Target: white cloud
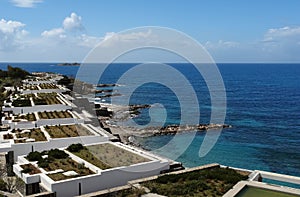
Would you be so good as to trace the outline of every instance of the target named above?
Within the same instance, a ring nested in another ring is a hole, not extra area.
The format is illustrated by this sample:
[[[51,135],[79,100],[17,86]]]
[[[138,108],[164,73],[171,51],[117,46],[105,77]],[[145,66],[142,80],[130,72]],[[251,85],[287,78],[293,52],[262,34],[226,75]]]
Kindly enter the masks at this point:
[[[35,6],[35,4],[43,2],[43,0],[11,0],[11,1],[14,5],[18,7],[31,8]]]
[[[147,30],[149,31],[134,32],[122,33],[119,34],[114,32],[110,32],[106,33],[104,37],[102,38],[105,43],[103,43],[103,46],[113,46],[118,45],[120,48],[121,46],[122,45],[134,44],[139,43],[145,45],[151,45],[151,43],[156,42],[161,42],[161,40],[159,40],[159,37],[152,33],[151,29]]]
[[[77,37],[78,42],[76,43],[80,46],[82,46],[86,47],[91,48],[95,47],[99,42],[103,40],[103,38],[93,36],[85,35],[87,34],[83,34]]]
[[[0,22],[0,50],[11,50],[17,47],[21,47],[22,39],[22,38],[28,34],[28,32],[22,28],[26,25],[21,22],[17,21],[10,21],[12,20],[6,21],[5,19],[1,19]]]
[[[18,21],[10,21],[12,20],[6,21],[5,19],[1,19],[0,22],[0,31],[4,33],[12,33],[17,32],[20,28],[25,26],[26,25]]]
[[[65,34],[64,36],[65,30],[62,28],[56,28],[49,30],[47,32],[47,30],[41,33],[43,34],[40,34],[44,37],[57,37],[57,36],[61,38],[66,37]]]
[[[112,37],[116,35],[116,33],[114,32],[107,32],[103,38],[104,41],[107,40]]]
[[[70,17],[66,17],[63,22],[63,28],[66,30],[72,31],[75,30],[81,30],[83,29],[82,20],[81,16],[79,16],[75,13],[73,13],[75,12],[71,13]]]
[[[300,36],[300,27],[289,27],[288,26],[284,27],[275,29],[269,29],[265,35],[265,38],[271,40],[269,39],[283,38],[296,36]]]
[[[48,42],[52,42],[51,46],[52,45],[56,44],[57,45],[67,45],[75,47],[79,47],[92,48],[96,46],[103,38],[92,36],[87,35],[81,32],[85,29],[82,23],[82,17],[73,12],[67,17],[63,20],[62,25],[61,27],[55,28],[48,30],[42,32],[41,35]]]
[[[227,49],[225,50],[232,48],[238,48],[240,45],[240,43],[232,41],[227,41],[219,40],[218,42],[214,42],[208,41],[204,44],[204,47],[208,49]]]
[[[84,28],[84,27],[81,21],[82,19],[80,15],[79,17],[76,13],[72,12],[70,16],[67,17],[63,20],[62,27],[50,29],[51,30],[46,30],[40,34],[44,37],[52,37],[65,38],[69,35],[70,36],[74,36],[69,34],[75,32],[79,32],[83,30]]]
[[[162,43],[167,42],[159,37],[155,31],[147,30],[139,32],[132,31],[128,33],[124,33],[118,34],[114,32],[108,32],[102,36],[94,36],[87,34],[84,30],[84,26],[82,22],[82,17],[72,12],[70,15],[62,19],[62,25],[55,28],[42,31],[39,37],[31,37],[27,36],[28,32],[25,29],[26,25],[19,21],[0,19],[0,61],[81,61],[89,51],[102,41],[107,41],[101,46],[109,48],[116,45],[119,48],[133,44],[146,46],[157,42]],[[204,43],[204,47],[209,51],[216,62],[300,62],[300,25],[293,27],[289,27],[273,28],[268,30],[254,41],[248,41],[241,42],[220,40],[216,41],[209,41]],[[183,43],[182,43],[182,48],[190,49]]]
[[[287,26],[285,27],[277,28],[273,28],[266,31],[261,37],[256,40],[240,42],[240,43],[233,41],[221,41],[213,42],[209,41],[204,44],[204,47],[210,52],[214,59],[218,62],[300,62],[300,55],[299,57],[300,49],[300,26],[291,27]]]
[[[265,54],[269,56],[270,59],[281,59],[287,61],[300,61],[299,55],[300,51],[300,45],[298,44],[300,41],[300,27],[298,26],[293,27],[285,26],[287,27],[278,28],[274,28],[270,29],[266,32],[262,41],[262,49]]]

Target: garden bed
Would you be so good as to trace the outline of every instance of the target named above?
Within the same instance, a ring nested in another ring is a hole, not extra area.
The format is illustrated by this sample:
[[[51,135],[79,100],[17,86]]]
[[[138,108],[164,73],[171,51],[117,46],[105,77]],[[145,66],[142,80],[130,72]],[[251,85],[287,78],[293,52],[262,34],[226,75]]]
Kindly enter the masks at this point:
[[[28,99],[32,97],[35,97],[35,95],[33,94],[21,94],[23,95],[19,95],[20,100],[21,99],[25,99],[23,98]]]
[[[87,175],[94,174],[91,170],[87,168],[82,164],[78,163],[70,158],[68,154],[61,150],[57,149],[53,149],[49,151],[43,151],[42,153],[38,152],[32,152],[28,154],[26,158],[30,161],[38,161],[38,166],[49,172],[54,171],[60,169],[64,171],[64,172],[55,173],[51,174],[47,174],[50,178],[56,181]],[[73,171],[77,174],[68,176],[63,174],[65,172],[70,172],[68,171]],[[43,156],[47,156],[48,157],[43,158]]]
[[[31,175],[41,173],[41,171],[33,165],[31,164],[26,164],[19,166],[24,169],[20,172],[24,173],[27,173]]]
[[[8,133],[9,134],[4,134],[3,137],[3,139],[7,140],[8,139],[13,139],[13,135]]]
[[[38,115],[40,119],[51,119],[66,118],[73,118],[73,116],[67,111],[58,111],[48,112],[44,111],[46,112],[38,112]]]
[[[73,137],[84,136],[93,135],[91,132],[81,125],[63,125],[61,126],[45,126],[46,131],[47,131],[52,138],[58,138]]]
[[[98,167],[103,170],[111,168],[111,166],[106,163],[103,162],[93,155],[87,148],[80,144],[72,144],[66,149],[71,152],[77,156],[90,163]]]
[[[23,85],[23,89],[26,90],[38,90],[38,89],[37,85]]]
[[[206,169],[179,174],[175,174],[165,175],[159,177],[155,180],[142,183],[142,187],[143,186],[149,189],[151,193],[156,193],[160,195],[171,196],[217,196],[215,197],[222,196],[229,190],[238,182],[242,180],[246,180],[248,177],[247,175],[243,175],[232,169],[216,167],[214,168]]]
[[[47,141],[47,139],[42,131],[38,128],[39,129],[31,129],[30,132],[25,132],[23,133],[17,132],[16,135],[17,138],[28,138],[35,139],[36,143],[38,141]],[[22,139],[16,139],[15,142],[18,143],[22,143],[27,142]]]
[[[56,85],[55,84],[43,83],[44,84],[40,84],[39,87],[42,89],[58,89],[60,88]]]
[[[14,107],[27,107],[31,106],[31,102],[28,98],[26,99],[18,99],[13,101],[12,104]]]
[[[24,119],[28,121],[36,121],[36,118],[34,114],[32,113],[29,114],[16,116],[18,117],[15,118],[15,120],[18,119]]]
[[[100,144],[88,146],[83,151],[78,153],[78,156],[85,160],[90,158],[86,152],[88,152],[103,163],[111,167],[115,167],[128,166],[135,164],[152,161],[135,153],[126,150],[115,145],[108,143],[104,143],[106,144]]]
[[[39,93],[38,96],[33,98],[33,101],[35,105],[50,105],[61,104],[61,103],[57,98],[57,94],[55,93]]]

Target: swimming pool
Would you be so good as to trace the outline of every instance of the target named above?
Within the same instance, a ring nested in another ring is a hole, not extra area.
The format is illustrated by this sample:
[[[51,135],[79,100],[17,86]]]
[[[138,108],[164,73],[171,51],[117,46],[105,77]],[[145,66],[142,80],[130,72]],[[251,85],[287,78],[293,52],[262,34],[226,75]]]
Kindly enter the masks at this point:
[[[270,197],[299,197],[299,195],[286,193],[278,191],[271,190],[263,188],[261,188],[250,186],[245,186],[235,197]]]

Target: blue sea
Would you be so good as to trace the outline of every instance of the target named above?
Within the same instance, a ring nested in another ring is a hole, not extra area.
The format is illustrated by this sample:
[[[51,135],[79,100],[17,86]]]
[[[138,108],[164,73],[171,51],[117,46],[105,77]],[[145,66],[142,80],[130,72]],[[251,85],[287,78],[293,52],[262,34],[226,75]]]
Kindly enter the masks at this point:
[[[232,128],[224,129],[212,150],[204,157],[198,157],[199,148],[206,133],[198,132],[190,146],[177,160],[181,162],[187,167],[191,167],[209,163],[217,163],[240,168],[264,170],[293,175],[300,176],[300,64],[217,64],[225,84],[227,99],[227,111],[225,123],[232,125]],[[171,89],[163,85],[154,83],[147,83],[137,88],[130,97],[130,104],[150,104],[159,103],[165,106],[167,113],[166,124],[178,124],[180,120],[180,103]],[[191,65],[173,64],[171,65],[185,75],[191,83],[197,94],[201,114],[200,123],[208,123],[211,111],[210,104],[210,96],[204,81]],[[55,72],[75,77],[79,67],[59,66],[55,63],[11,63],[12,66],[17,66],[31,72],[40,71]],[[169,152],[163,152],[158,149],[174,138],[171,134],[166,136],[158,136],[139,139],[141,144],[147,149],[168,158]],[[134,64],[114,64],[108,68],[100,79],[100,83],[115,83],[124,72],[136,65]],[[137,124],[144,125],[150,121],[149,110],[145,109],[140,115],[134,119]],[[122,84],[117,91],[126,93],[126,84]],[[181,133],[178,137],[184,140],[190,133]],[[0,69],[5,70],[8,63],[0,63]],[[82,80],[89,81],[88,75]]]

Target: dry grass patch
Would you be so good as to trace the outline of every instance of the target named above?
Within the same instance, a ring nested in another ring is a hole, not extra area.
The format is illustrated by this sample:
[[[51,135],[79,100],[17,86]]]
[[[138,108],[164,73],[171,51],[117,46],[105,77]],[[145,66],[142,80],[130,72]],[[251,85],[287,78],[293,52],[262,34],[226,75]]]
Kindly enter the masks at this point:
[[[18,133],[16,133],[16,137],[18,138],[31,138],[36,140],[34,141],[47,141],[47,140],[43,132],[38,128],[39,129],[31,129],[30,132]],[[24,143],[25,141],[23,139],[19,140],[21,139],[15,139],[18,140],[14,142],[20,143]]]
[[[55,84],[43,83],[44,84],[40,84],[39,87],[42,89],[58,89],[60,88],[56,85]]]
[[[135,153],[133,153],[117,146],[108,143],[104,144],[101,144],[89,146],[86,147],[87,149],[93,156],[109,166],[114,167],[128,166],[131,165],[146,162],[152,161]]]
[[[81,164],[76,162],[70,158],[66,158],[64,159],[54,159],[53,161],[49,162],[49,166],[45,168],[43,168],[47,171],[53,171],[59,169],[61,169],[65,172],[69,171],[73,171],[77,173],[77,175],[70,176],[66,176],[62,173],[58,173],[50,174],[48,176],[55,181],[57,181],[72,178],[82,176],[90,175],[95,173],[91,171],[91,170],[85,167],[84,164]]]
[[[20,172],[25,173],[31,174],[29,175],[41,173],[41,171],[33,165],[31,164],[26,164],[19,166],[24,169]]]
[[[17,116],[16,119],[24,119],[30,121],[36,121],[36,118],[34,114],[33,113],[29,113],[31,114],[21,115]]]
[[[45,112],[38,112],[39,118],[42,119],[50,119],[65,118],[73,118],[73,117],[70,112],[66,111],[61,111],[57,112],[59,111],[48,112],[44,111]]]
[[[64,125],[60,126],[46,126],[45,128],[46,130],[52,138],[58,138],[73,137],[84,136],[88,135],[92,135],[92,133],[90,132],[84,127],[80,125]]]

